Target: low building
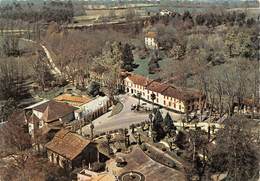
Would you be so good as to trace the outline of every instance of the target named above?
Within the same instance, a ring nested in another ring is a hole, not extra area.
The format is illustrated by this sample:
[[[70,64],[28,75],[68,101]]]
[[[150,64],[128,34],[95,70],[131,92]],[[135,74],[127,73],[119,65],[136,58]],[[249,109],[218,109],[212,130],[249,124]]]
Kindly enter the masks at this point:
[[[148,31],[145,35],[145,45],[147,49],[158,49],[158,43],[156,39],[157,37],[157,33],[154,31]]]
[[[52,100],[48,101],[45,101],[40,104],[38,103],[29,107],[26,108],[26,110],[31,112],[30,122],[29,120],[28,122],[28,126],[29,132],[32,137],[34,137],[34,133],[39,129],[43,128],[44,127],[58,127],[62,128],[63,126],[64,125],[69,123],[75,119],[75,110],[77,110],[78,109],[65,103],[59,102]]]
[[[98,117],[107,112],[109,107],[113,105],[107,96],[101,97],[103,96],[99,96],[93,99],[87,96],[74,95],[70,94],[63,94],[59,96],[53,99],[60,102],[66,103],[77,108],[78,108],[75,112],[75,119],[84,119],[82,118],[94,119]]]
[[[134,74],[131,74],[125,78],[124,81],[125,92],[129,93],[132,95],[136,95],[139,93],[141,94],[141,98],[150,102],[153,102],[158,105],[174,111],[182,113],[196,111],[204,108],[205,102],[205,96],[201,93],[199,91],[185,88],[178,88],[166,83],[162,83],[158,81],[149,79],[142,76]],[[151,100],[151,96],[153,93],[155,96],[155,100]]]
[[[63,129],[56,133],[53,139],[45,145],[46,148],[49,161],[65,169],[70,170],[81,167],[85,165],[90,165],[95,162],[99,161],[99,153],[95,143],[89,140],[88,140],[81,136],[68,130]]]

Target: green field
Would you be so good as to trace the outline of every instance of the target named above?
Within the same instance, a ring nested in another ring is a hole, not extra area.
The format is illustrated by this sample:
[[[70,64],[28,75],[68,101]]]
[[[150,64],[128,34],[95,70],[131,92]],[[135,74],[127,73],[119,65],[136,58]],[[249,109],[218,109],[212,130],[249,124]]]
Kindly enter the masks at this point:
[[[149,74],[148,68],[149,58],[144,59],[136,58],[134,62],[135,64],[139,65],[138,68],[137,68],[132,72],[144,76],[152,79],[156,79],[160,77],[159,73],[151,74]],[[170,64],[170,62],[171,60],[169,59],[163,59],[159,61],[160,69],[165,70],[167,66],[167,69]]]

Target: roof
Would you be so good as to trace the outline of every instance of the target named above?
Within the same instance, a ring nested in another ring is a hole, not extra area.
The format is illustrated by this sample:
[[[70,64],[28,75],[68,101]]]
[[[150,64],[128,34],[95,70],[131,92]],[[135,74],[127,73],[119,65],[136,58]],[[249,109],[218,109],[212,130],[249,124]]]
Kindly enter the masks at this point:
[[[29,106],[25,108],[25,110],[28,109],[33,109],[33,108],[45,103],[49,101],[50,100],[44,99],[46,100],[43,100],[34,104]]]
[[[82,153],[82,152],[91,142],[92,141],[88,140],[77,134],[65,129],[63,129],[56,133],[53,139],[45,145],[47,149],[48,149],[70,160],[72,160]]]
[[[157,34],[157,33],[153,31],[149,31],[146,33],[146,37],[152,38],[156,38]]]
[[[169,87],[162,92],[162,95],[176,98],[180,100],[187,101],[193,99],[198,98],[202,96],[198,91],[194,91],[182,88],[178,88],[171,86]]]
[[[49,101],[44,103],[33,108],[33,110],[35,110],[43,113],[43,117],[42,117],[45,122],[51,122],[58,119],[63,117],[75,111],[76,109],[76,108],[70,105],[65,103],[59,102],[52,100]]]
[[[75,95],[69,94],[64,94],[60,95],[54,98],[54,100],[61,102],[67,103],[73,106],[80,106],[89,102],[92,100],[90,97],[86,96]]]
[[[133,83],[138,85],[145,86],[151,82],[152,80],[149,79],[143,76],[135,74],[130,74],[127,78],[133,82]]]
[[[39,123],[40,121],[40,119],[34,114],[32,114],[29,119],[28,122],[34,124],[35,123]]]
[[[156,81],[152,81],[152,82],[148,84],[146,88],[149,90],[152,90],[150,91],[161,93],[169,87],[171,86],[169,84],[161,83]]]

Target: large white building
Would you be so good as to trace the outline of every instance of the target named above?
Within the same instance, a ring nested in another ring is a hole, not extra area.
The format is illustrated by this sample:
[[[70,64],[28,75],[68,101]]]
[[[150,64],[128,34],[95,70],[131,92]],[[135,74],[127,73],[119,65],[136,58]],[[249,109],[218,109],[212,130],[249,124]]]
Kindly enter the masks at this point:
[[[137,95],[137,93],[141,93],[141,98],[150,102],[152,102],[151,95],[155,93],[155,98],[154,103],[174,111],[182,113],[189,112],[201,109],[204,105],[205,101],[205,96],[198,91],[181,88],[178,88],[166,83],[162,83],[155,80],[149,79],[140,75],[130,74],[124,79],[124,83],[125,91],[133,95]]]

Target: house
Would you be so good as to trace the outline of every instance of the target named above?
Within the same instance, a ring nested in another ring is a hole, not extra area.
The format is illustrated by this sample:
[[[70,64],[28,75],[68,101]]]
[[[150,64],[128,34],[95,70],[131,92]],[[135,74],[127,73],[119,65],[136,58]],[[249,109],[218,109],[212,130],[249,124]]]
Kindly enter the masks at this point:
[[[169,16],[175,14],[167,9],[164,9],[160,11],[160,15],[163,16]]]
[[[157,37],[157,33],[154,31],[148,31],[145,35],[145,45],[147,49],[158,49],[158,43],[156,39]]]
[[[124,86],[126,92],[136,96],[139,92],[141,94],[141,98],[147,101],[152,102],[158,105],[174,111],[182,113],[196,111],[204,108],[205,96],[201,93],[199,91],[185,88],[181,88],[175,87],[170,84],[160,82],[156,80],[152,80],[140,75],[133,74],[129,74],[124,80]],[[155,96],[155,100],[151,100],[151,96],[153,93]]]
[[[32,137],[34,137],[35,132],[39,129],[43,128],[44,127],[58,127],[62,128],[63,126],[64,125],[69,123],[75,119],[74,111],[78,109],[65,103],[59,102],[52,100],[49,101],[44,101],[28,107],[27,106],[26,110],[31,112],[31,116],[29,121],[28,122],[28,126],[29,132]]]
[[[56,133],[53,139],[45,145],[46,148],[49,161],[65,169],[70,170],[75,169],[73,168],[78,168],[84,165],[90,165],[95,162],[99,161],[99,153],[95,143],[77,134],[65,129],[61,129],[60,131]]]

